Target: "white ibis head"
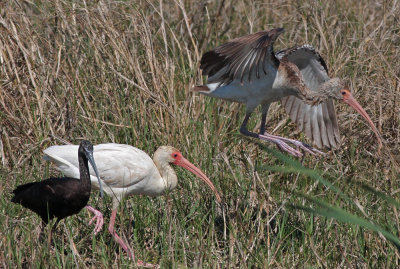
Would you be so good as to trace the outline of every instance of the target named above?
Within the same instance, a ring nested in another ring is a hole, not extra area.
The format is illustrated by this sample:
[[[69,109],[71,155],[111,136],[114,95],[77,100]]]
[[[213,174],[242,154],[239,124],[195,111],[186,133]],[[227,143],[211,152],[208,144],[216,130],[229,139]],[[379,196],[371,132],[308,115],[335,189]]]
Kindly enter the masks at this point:
[[[201,179],[212,189],[216,196],[216,198],[219,203],[222,201],[220,195],[211,181],[203,172],[189,161],[183,157],[180,151],[173,147],[169,146],[161,146],[156,152],[155,154],[157,154],[160,161],[167,163],[169,163],[180,166],[188,170],[197,176]]]
[[[379,142],[380,146],[383,146],[377,129],[369,116],[366,112],[353,96],[349,88],[344,81],[337,78],[333,78],[324,83],[323,88],[329,93],[326,95],[342,101],[347,104],[353,108],[366,120],[373,130]]]
[[[365,118],[365,119],[369,124],[373,130],[377,138],[381,148],[382,142],[380,138],[379,133],[369,116],[366,112],[357,101],[356,101],[351,92],[346,86],[345,88],[341,89],[340,93],[342,97],[343,102],[349,105],[355,109],[359,114]]]
[[[97,168],[96,164],[94,160],[93,153],[93,146],[89,141],[85,140],[83,140],[82,142],[81,140],[80,146],[78,150],[82,152],[86,157],[87,158],[96,174],[97,179],[98,178],[100,190],[101,197],[104,197],[102,185]]]

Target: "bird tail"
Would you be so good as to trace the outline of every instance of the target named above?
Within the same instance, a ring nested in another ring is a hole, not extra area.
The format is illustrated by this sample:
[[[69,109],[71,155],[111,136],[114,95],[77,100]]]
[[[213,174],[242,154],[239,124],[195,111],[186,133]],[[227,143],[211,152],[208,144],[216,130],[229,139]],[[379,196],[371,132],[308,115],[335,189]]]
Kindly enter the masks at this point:
[[[193,86],[191,90],[195,92],[209,92],[210,90],[211,89],[207,86],[203,85],[199,86],[201,85],[196,85],[198,86]]]
[[[29,183],[17,186],[17,188],[13,190],[14,197],[10,200],[14,203],[21,203],[23,197],[23,193],[37,182],[32,182],[30,183]]]

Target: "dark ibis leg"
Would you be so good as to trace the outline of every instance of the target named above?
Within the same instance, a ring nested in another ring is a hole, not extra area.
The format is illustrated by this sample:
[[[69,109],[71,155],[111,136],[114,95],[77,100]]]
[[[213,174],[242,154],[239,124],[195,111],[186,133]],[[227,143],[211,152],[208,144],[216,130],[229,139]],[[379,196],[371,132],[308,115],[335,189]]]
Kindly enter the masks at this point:
[[[261,121],[260,134],[258,134],[248,131],[247,124],[251,114],[251,112],[247,112],[244,120],[240,128],[240,132],[244,135],[261,139],[275,144],[282,150],[296,157],[301,157],[303,154],[299,151],[288,145],[288,143],[295,145],[298,148],[302,149],[307,152],[313,155],[320,154],[324,154],[324,153],[300,141],[295,140],[277,136],[271,135],[265,132],[265,128],[267,112],[270,105],[263,105],[262,110],[262,117]]]
[[[261,120],[260,133],[262,136],[265,132],[266,128],[266,121],[267,113],[269,108],[269,104],[263,104],[262,107],[262,115]]]
[[[41,224],[40,232],[38,240],[42,243],[45,241],[45,229],[47,225],[48,224],[44,221],[42,221]],[[49,243],[49,242],[50,241],[46,242]]]
[[[60,219],[57,218],[57,219],[53,226],[51,227],[48,238],[48,246],[52,245],[51,244],[52,239],[52,235],[54,231],[60,220]],[[44,225],[43,228],[45,227]]]
[[[53,229],[51,229],[49,233],[48,240],[47,239],[47,244],[50,250],[51,242]]]
[[[240,128],[240,133],[242,133],[244,135],[256,138],[260,137],[259,136],[258,134],[248,131],[247,126],[247,124],[251,114],[251,112],[247,112],[242,124]]]
[[[95,224],[94,234],[96,234],[101,231],[102,227],[104,223],[104,221],[103,214],[99,211],[92,207],[88,205],[85,208],[94,213],[94,217],[90,220],[89,224],[90,226],[95,219],[96,221],[96,226]]]
[[[117,243],[121,246],[131,259],[132,261],[136,261],[135,260],[134,252],[130,250],[126,243],[118,236],[118,235],[115,231],[114,227],[117,210],[118,209],[114,209],[111,216],[110,223],[108,229],[111,234],[114,238]],[[158,268],[158,265],[154,265],[152,264],[146,263],[140,260],[137,261],[137,266],[142,267],[154,268]]]

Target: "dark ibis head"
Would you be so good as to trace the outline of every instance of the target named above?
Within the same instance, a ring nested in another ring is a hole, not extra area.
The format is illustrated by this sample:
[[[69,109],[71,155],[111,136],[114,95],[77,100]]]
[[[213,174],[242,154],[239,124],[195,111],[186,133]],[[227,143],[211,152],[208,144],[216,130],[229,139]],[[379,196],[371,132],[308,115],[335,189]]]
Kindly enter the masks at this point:
[[[93,146],[90,142],[86,140],[82,140],[79,147],[78,151],[79,153],[77,154],[84,154],[90,163],[94,170],[99,182],[100,192],[101,197],[105,196],[104,195],[103,192],[102,183],[94,160],[93,153]]]

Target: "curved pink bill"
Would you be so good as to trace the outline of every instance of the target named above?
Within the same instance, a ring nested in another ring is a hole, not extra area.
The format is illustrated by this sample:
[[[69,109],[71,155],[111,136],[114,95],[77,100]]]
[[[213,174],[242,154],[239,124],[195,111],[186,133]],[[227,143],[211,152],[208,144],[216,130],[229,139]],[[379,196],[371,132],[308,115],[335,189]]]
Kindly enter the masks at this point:
[[[379,144],[379,148],[382,147],[382,141],[381,141],[379,133],[377,129],[373,123],[369,116],[366,112],[361,106],[354,98],[351,94],[347,97],[349,98],[344,99],[343,101],[355,109],[358,113],[362,115],[369,124],[373,130],[378,140]]]
[[[181,159],[175,161],[174,164],[178,165],[188,170],[199,177],[200,178],[213,190],[216,196],[217,201],[220,203],[222,201],[220,196],[218,192],[215,187],[211,181],[200,169],[193,165],[193,164],[183,157],[179,158]]]

